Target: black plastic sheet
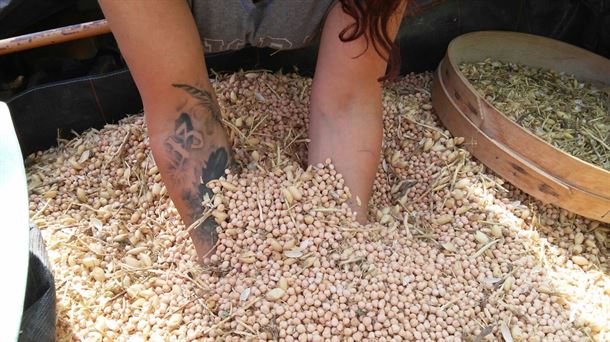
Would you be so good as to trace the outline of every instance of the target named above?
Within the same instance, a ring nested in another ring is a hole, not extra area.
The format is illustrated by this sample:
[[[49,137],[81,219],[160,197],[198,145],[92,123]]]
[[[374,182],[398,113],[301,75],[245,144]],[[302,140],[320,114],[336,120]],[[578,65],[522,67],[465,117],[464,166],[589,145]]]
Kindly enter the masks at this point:
[[[55,303],[56,297],[55,286],[50,263],[47,254],[43,239],[39,230],[35,225],[30,225],[30,252],[26,293],[24,301],[24,311],[22,316],[21,327],[18,342],[50,342],[55,341],[55,332],[56,312]]]
[[[58,138],[68,138],[73,136],[73,132],[81,132],[89,128],[99,128],[108,123],[113,123],[128,114],[141,113],[142,106],[139,94],[131,76],[127,69],[96,76],[88,76],[41,86],[28,90],[14,97],[7,102],[10,109],[22,150],[25,155],[48,148],[56,143]]]

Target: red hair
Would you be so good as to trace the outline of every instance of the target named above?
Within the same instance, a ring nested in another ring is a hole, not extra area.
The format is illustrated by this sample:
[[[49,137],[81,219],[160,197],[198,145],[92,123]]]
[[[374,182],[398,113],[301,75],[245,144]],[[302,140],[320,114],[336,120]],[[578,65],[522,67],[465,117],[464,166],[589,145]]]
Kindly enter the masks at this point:
[[[342,30],[339,35],[339,39],[343,42],[348,42],[353,41],[362,36],[366,38],[367,50],[370,42],[377,53],[380,56],[389,64],[385,75],[379,78],[379,81],[392,80],[398,76],[400,69],[400,51],[398,46],[392,39],[388,31],[388,24],[391,17],[395,14],[402,2],[408,0],[340,0],[343,11],[350,16],[356,21],[349,25]]]

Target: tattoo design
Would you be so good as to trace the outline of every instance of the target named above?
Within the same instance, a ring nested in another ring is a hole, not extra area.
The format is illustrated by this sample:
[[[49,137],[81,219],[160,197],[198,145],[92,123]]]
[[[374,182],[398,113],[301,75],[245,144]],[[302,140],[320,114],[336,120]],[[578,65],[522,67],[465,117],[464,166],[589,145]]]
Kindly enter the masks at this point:
[[[210,180],[217,179],[224,175],[225,170],[229,163],[229,155],[226,148],[220,147],[211,153],[206,164],[202,169],[201,176],[201,183],[199,189],[201,199],[207,193],[211,198],[212,194],[210,189],[206,185]]]
[[[201,89],[185,84],[171,84],[175,87],[184,90],[199,101],[201,106],[209,110],[213,117],[218,123],[222,123],[222,120],[219,108],[215,103],[214,99],[208,91]]]
[[[168,151],[171,155],[170,161],[172,170],[181,170],[188,159],[192,149],[201,149],[204,145],[203,136],[200,132],[193,129],[193,125],[189,115],[185,113],[181,113],[175,123],[174,134],[166,140],[166,144]]]
[[[213,217],[209,217],[191,231],[191,235],[196,244],[203,244],[208,251],[209,252],[213,247],[218,239],[218,234],[216,230],[217,225]]]
[[[229,164],[229,155],[226,148],[220,147],[211,153],[206,163],[202,168],[200,182],[198,185],[198,193],[196,194],[191,190],[186,190],[183,194],[183,199],[189,203],[193,211],[193,216],[200,216],[203,211],[201,204],[202,200],[206,194],[211,198],[213,195],[212,191],[205,185],[211,180],[220,178]],[[209,217],[192,230],[191,234],[196,243],[204,244],[208,250],[214,246],[218,238],[216,230],[217,225],[213,217]]]
[[[214,134],[222,122],[219,108],[210,92],[185,84],[173,84],[174,87],[184,90],[196,100],[194,105],[190,108],[180,109],[180,114],[176,120],[172,135],[164,141],[174,184],[182,189],[181,197],[185,204],[192,222],[199,219],[203,213],[202,200],[207,194],[210,198],[214,195],[207,186],[208,182],[224,175],[225,170],[231,163],[231,157],[229,148],[215,146]],[[217,239],[216,227],[217,225],[213,218],[208,218],[191,231],[192,237],[198,251],[204,251],[213,247]]]
[[[229,154],[226,149],[221,147],[211,153],[207,161],[201,170],[201,176],[194,185],[193,188],[198,190],[196,192],[191,189],[187,189],[182,192],[182,198],[191,205],[193,212],[193,216],[197,216],[202,213],[201,202],[206,194],[211,198],[213,195],[212,191],[205,185],[212,180],[217,179],[224,175],[224,171],[228,167],[229,161]]]

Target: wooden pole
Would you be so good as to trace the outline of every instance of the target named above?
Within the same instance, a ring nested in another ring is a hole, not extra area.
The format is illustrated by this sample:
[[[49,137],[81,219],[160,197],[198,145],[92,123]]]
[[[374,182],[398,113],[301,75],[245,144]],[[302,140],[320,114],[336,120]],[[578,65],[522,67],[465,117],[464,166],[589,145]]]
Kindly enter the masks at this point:
[[[110,28],[106,19],[67,26],[63,27],[19,36],[0,40],[0,55],[2,55],[43,46],[55,44],[104,34],[110,32]]]

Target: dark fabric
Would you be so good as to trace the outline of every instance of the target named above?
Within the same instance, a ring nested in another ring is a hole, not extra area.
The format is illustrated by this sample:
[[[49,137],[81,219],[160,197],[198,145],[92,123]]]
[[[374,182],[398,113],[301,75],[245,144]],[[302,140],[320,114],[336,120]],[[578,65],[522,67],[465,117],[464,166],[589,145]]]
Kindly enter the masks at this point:
[[[39,230],[33,224],[30,228],[30,252],[26,293],[24,301],[24,311],[22,316],[21,329],[19,337],[19,342],[40,342],[55,341],[55,327],[56,319],[55,300],[56,298],[54,281],[43,240]]]
[[[402,72],[418,72],[434,69],[445,54],[448,43],[454,38],[465,33],[484,30],[516,31],[544,36],[570,43],[610,58],[610,0],[468,0],[414,0],[413,11],[403,22],[398,35],[398,40],[401,50]]]
[[[610,58],[610,0],[583,0],[583,3],[592,15],[591,20],[589,20],[583,25],[582,46],[587,49],[595,52],[606,57]]]
[[[263,0],[255,4],[250,0],[189,0],[194,18],[199,31],[204,51],[212,53],[241,49],[248,45],[259,47],[268,47],[279,50],[296,49],[306,46],[315,40],[321,30],[322,25],[330,7],[336,0]]]

